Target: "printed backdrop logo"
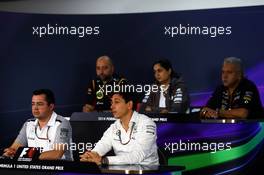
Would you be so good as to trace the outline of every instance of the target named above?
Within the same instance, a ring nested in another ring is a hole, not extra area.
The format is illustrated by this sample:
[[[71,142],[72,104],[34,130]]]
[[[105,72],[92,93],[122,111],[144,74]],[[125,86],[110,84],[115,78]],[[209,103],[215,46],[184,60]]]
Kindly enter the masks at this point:
[[[37,157],[40,152],[38,148],[32,147],[24,147],[26,148],[22,148],[22,150],[18,158],[18,161],[31,161],[36,157]]]

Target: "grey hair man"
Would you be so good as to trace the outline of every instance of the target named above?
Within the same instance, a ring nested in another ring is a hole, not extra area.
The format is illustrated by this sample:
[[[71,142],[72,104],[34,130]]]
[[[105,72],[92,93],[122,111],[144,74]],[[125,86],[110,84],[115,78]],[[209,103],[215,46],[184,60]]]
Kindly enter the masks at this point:
[[[222,85],[218,86],[207,103],[205,107],[201,111],[201,116],[207,118],[230,118],[235,119],[258,118],[263,117],[263,109],[260,98],[258,90],[255,84],[251,81],[245,78],[241,59],[234,57],[225,58],[222,67]]]

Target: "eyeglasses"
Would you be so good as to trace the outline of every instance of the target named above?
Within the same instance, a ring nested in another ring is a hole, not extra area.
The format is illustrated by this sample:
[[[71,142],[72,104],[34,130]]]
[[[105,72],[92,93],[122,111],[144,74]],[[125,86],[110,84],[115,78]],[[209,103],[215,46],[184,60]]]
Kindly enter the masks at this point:
[[[121,130],[118,130],[117,132],[117,136],[118,134],[120,142],[122,145],[126,145],[130,142],[132,134],[135,124],[135,122],[133,122],[132,125],[131,132],[130,130],[129,140],[127,142],[123,143],[121,137]]]
[[[50,127],[49,125],[46,133],[46,139],[45,137],[43,138],[44,137],[39,137],[37,134],[37,125],[35,128],[35,134],[38,139],[42,140],[46,140],[50,141],[48,134]]]

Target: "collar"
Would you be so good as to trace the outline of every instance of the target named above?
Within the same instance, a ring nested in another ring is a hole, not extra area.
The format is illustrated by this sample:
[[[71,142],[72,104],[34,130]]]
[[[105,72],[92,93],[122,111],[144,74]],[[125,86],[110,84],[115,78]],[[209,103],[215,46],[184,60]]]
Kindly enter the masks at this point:
[[[113,80],[113,76],[110,76],[112,77],[108,80],[104,82],[105,81],[101,80],[97,75],[97,82],[100,83],[104,84],[104,85],[112,82]]]
[[[54,126],[56,121],[57,115],[54,111],[53,112],[46,126]],[[38,119],[36,119],[34,123],[35,126],[39,125],[38,124]]]
[[[137,123],[136,122],[138,118],[138,113],[135,111],[133,111],[133,113],[129,123],[129,125],[133,123],[133,122]]]
[[[134,122],[136,125],[138,118],[138,112],[134,111],[133,112],[132,116],[129,122],[129,128],[133,126],[132,125]],[[121,121],[122,120],[118,119],[118,123],[119,127],[122,127]]]
[[[167,91],[170,85],[169,83],[167,87],[163,88],[165,86],[161,85],[160,86],[160,91],[161,89],[163,93],[164,92]]]

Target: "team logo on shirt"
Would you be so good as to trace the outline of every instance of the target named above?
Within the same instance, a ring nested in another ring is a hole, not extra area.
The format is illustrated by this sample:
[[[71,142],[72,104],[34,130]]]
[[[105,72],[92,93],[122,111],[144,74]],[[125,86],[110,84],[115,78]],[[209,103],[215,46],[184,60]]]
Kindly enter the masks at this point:
[[[65,138],[69,136],[68,135],[69,130],[66,128],[61,128],[60,132],[60,136],[61,138]]]
[[[152,125],[146,125],[146,133],[152,134],[155,135],[155,133],[156,127]]]
[[[182,88],[178,88],[176,91],[176,94],[174,96],[173,95],[171,99],[173,99],[174,103],[178,104],[176,103],[182,103],[183,93],[181,89]]]
[[[100,100],[101,99],[105,96],[104,95],[102,91],[100,90],[99,89],[96,93],[96,98]]]
[[[252,94],[254,94],[250,91],[246,91],[245,94],[244,98],[243,96],[244,103],[248,104],[252,99]]]

